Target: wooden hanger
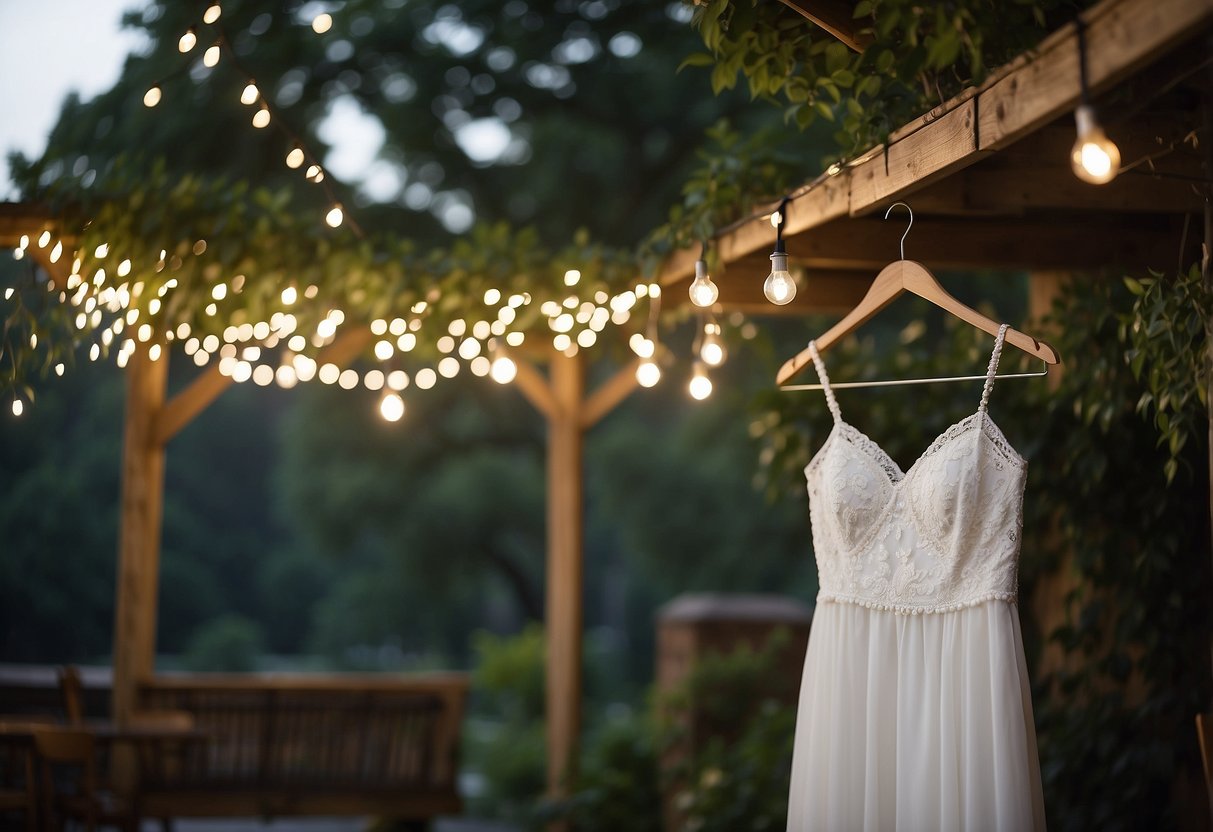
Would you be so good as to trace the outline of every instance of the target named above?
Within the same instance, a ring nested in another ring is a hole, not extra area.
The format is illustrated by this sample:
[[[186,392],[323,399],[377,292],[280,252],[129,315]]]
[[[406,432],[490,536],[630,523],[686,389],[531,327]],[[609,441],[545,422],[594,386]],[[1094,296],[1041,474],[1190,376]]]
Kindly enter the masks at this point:
[[[867,321],[901,294],[908,291],[929,301],[969,324],[996,337],[1001,324],[962,303],[947,292],[931,272],[921,263],[904,259],[904,241],[913,222],[912,209],[901,201],[888,208],[885,217],[898,205],[904,206],[910,213],[910,222],[901,239],[902,259],[893,262],[882,269],[859,304],[837,324],[815,340],[818,351],[823,352],[836,342]],[[1060,364],[1060,358],[1053,347],[1016,329],[1008,328],[1004,341],[1052,365]],[[777,385],[783,385],[811,363],[810,350],[806,348],[783,364],[776,376]]]

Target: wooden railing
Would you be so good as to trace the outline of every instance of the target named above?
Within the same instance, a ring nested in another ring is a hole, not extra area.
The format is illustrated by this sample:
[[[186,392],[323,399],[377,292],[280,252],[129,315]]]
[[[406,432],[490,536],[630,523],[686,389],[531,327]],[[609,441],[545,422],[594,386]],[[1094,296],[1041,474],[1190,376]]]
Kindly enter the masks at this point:
[[[374,814],[420,819],[461,810],[456,786],[458,744],[469,680],[462,673],[401,676],[200,675],[159,676],[142,686],[139,700],[143,711],[188,711],[204,741],[186,744],[153,767],[143,767],[141,810],[147,816],[242,816]]]

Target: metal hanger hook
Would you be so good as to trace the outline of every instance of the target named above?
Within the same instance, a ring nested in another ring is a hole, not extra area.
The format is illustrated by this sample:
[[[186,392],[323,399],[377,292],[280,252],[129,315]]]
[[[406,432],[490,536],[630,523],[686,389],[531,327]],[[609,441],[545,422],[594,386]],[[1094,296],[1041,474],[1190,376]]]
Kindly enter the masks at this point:
[[[888,219],[893,209],[900,206],[904,207],[909,214],[909,222],[900,240],[900,256],[903,261],[905,259],[904,252],[904,244],[909,232],[912,227],[914,219],[913,211],[907,203],[899,201],[890,206],[887,210],[884,219]]]

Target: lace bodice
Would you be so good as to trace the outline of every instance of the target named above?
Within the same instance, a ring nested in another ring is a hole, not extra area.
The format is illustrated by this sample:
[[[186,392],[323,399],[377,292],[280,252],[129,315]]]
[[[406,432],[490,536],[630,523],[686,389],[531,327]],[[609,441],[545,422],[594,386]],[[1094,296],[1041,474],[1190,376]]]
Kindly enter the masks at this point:
[[[806,469],[813,539],[820,580],[819,599],[847,602],[912,614],[950,611],[994,599],[1015,601],[1026,462],[1009,444],[987,413],[987,407],[1007,327],[999,329],[978,411],[950,426],[905,473],[878,444],[843,420],[815,343],[809,346],[835,423],[832,432]]]

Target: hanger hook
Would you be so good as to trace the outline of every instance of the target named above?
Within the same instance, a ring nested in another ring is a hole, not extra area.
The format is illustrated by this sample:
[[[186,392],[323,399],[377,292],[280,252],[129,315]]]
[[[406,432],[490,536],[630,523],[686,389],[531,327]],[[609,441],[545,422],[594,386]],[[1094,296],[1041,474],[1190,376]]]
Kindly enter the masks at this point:
[[[914,218],[913,212],[911,208],[907,203],[899,201],[890,206],[886,212],[885,219],[888,219],[893,209],[899,206],[904,207],[909,214],[909,222],[900,240],[900,255],[902,260],[904,260],[904,246],[905,240],[913,224]]]

